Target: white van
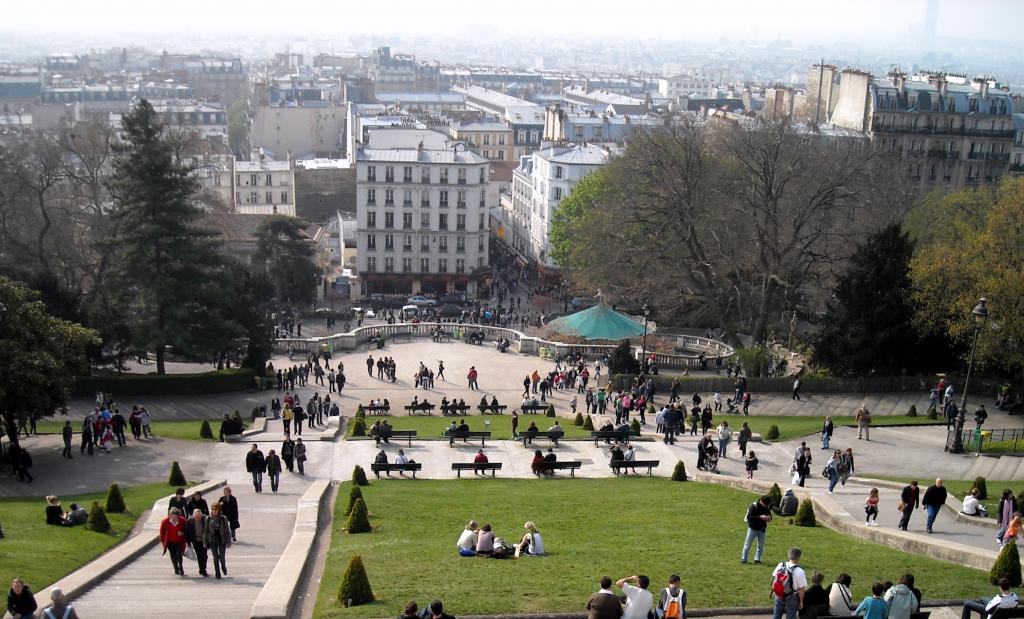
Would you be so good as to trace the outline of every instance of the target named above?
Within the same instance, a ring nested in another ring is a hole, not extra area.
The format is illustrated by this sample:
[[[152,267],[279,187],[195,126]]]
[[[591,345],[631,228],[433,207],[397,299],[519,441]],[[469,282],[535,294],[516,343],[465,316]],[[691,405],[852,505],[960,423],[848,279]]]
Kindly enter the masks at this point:
[[[419,319],[421,314],[418,306],[409,304],[402,307],[399,314],[400,321],[410,322],[414,319]]]

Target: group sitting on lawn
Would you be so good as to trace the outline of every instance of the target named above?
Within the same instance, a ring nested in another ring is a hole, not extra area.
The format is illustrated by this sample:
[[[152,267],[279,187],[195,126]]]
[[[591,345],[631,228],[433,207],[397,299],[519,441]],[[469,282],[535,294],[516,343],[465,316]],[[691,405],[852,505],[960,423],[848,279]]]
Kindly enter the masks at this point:
[[[475,520],[470,520],[460,535],[456,545],[458,553],[464,557],[481,556],[495,558],[517,558],[523,555],[540,556],[544,555],[544,549],[542,537],[535,524],[530,520],[523,525],[526,531],[519,543],[515,545],[510,545],[501,537],[495,535],[490,524],[486,524],[481,528]]]
[[[69,512],[64,512],[58,497],[51,495],[46,497],[47,505],[45,512],[45,521],[47,525],[68,526],[85,525],[88,521],[88,512],[76,503],[71,503]]]

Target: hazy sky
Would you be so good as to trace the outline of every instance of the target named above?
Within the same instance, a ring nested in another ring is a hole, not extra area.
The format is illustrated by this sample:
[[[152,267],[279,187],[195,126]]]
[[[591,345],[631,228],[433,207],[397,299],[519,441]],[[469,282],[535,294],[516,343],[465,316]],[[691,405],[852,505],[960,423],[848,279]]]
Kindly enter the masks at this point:
[[[377,2],[342,0],[307,0],[293,3],[279,0],[141,2],[137,0],[37,0],[5,3],[0,29],[7,31],[77,32],[85,34],[167,32],[223,33],[235,36],[271,32],[282,34],[386,34],[485,37],[501,34],[511,36],[563,36],[575,38],[624,37],[674,39],[702,39],[722,37],[768,39],[782,37],[801,42],[826,42],[831,39],[869,38],[874,41],[901,38],[920,31],[924,18],[926,0],[655,0],[633,3],[616,0],[515,0],[508,2],[486,2],[478,0],[388,0]],[[1019,25],[1024,22],[1024,0],[939,0],[938,36],[1019,41]]]

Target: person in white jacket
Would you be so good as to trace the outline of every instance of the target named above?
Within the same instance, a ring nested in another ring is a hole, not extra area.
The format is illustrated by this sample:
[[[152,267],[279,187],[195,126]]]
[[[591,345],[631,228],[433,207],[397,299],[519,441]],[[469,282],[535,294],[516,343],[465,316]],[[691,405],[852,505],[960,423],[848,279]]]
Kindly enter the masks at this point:
[[[722,457],[726,457],[726,448],[732,436],[732,431],[727,422],[723,420],[716,430],[718,439],[719,455]]]
[[[849,616],[856,607],[852,603],[852,594],[850,590],[850,586],[852,582],[852,578],[846,573],[840,573],[836,580],[829,589],[829,609],[828,614],[835,616]]]

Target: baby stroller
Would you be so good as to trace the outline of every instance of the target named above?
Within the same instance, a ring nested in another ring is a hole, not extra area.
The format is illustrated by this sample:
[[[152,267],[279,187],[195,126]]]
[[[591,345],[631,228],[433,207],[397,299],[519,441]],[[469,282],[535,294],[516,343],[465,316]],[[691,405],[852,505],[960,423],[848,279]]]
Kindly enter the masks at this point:
[[[706,451],[707,467],[707,471],[713,473],[719,473],[718,463],[719,461],[719,454],[717,448],[712,445],[709,445]]]
[[[739,410],[738,406],[740,403],[738,398],[727,398],[726,400],[727,408],[726,412],[730,414],[738,414]]]

